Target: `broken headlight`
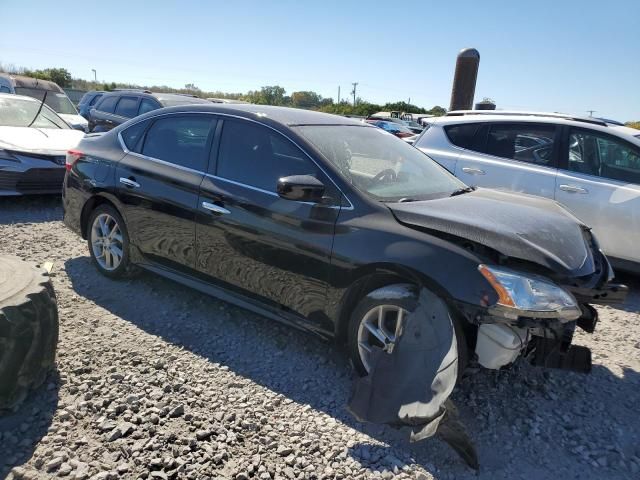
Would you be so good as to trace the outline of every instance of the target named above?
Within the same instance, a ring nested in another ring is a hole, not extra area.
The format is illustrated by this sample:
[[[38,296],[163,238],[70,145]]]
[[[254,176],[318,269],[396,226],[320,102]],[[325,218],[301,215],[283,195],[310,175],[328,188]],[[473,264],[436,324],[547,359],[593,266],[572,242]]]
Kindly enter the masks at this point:
[[[567,320],[574,320],[581,316],[581,310],[572,294],[545,278],[533,275],[524,275],[518,272],[500,267],[479,265],[479,271],[491,285],[498,295],[497,310],[504,316],[515,319],[519,316],[524,316],[544,318],[559,318]]]

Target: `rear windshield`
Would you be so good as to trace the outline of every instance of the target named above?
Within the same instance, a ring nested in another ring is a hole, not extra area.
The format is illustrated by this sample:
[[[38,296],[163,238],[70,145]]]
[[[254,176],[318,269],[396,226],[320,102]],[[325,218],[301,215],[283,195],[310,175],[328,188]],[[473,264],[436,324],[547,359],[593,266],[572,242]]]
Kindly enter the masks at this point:
[[[366,126],[344,125],[312,125],[308,126],[293,127],[320,151],[327,160],[334,164],[344,178],[362,192],[376,200],[392,202],[402,200],[425,200],[447,196],[466,186],[422,152],[381,129]]]
[[[66,94],[53,91],[49,91],[40,89],[20,87],[16,87],[15,90],[16,94],[28,96],[35,98],[41,101],[43,99],[46,91],[46,98],[45,103],[54,110],[57,114],[64,114],[77,115],[78,113]]]

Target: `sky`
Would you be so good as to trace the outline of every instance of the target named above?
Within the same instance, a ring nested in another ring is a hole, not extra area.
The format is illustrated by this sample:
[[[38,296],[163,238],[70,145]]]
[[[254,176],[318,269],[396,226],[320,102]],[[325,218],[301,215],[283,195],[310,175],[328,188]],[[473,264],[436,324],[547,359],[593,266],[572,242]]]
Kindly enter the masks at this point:
[[[495,0],[473,1],[332,1],[239,0],[231,1],[155,0],[151,2],[112,0],[96,3],[46,0],[0,0],[0,64],[34,68],[65,67],[76,77],[91,79],[95,68],[99,81],[182,87],[189,82],[206,91],[246,92],[267,85],[281,85],[288,91],[313,90],[325,97],[347,97],[356,81],[358,97],[376,103],[403,100],[428,108],[438,104],[448,109],[456,56],[461,49],[474,46],[481,54],[475,101],[491,97],[499,108],[556,111],[583,115],[594,109],[594,115],[623,121],[640,120],[640,0],[538,0],[534,2]]]

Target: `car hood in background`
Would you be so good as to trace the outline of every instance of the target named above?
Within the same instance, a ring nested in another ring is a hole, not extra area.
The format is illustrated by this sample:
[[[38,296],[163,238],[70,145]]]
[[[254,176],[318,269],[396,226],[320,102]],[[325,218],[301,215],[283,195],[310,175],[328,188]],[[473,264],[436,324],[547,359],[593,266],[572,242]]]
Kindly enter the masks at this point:
[[[78,114],[61,114],[57,114],[70,125],[75,128],[85,130],[88,126],[88,122],[85,118]]]
[[[77,130],[63,129],[51,129],[27,127],[18,127],[0,126],[0,149],[25,152],[48,155],[65,155],[66,151],[75,147],[80,141],[84,137],[84,133]]]
[[[493,249],[506,256],[532,262],[550,269],[555,272],[573,277],[591,274],[595,269],[592,252],[585,239],[585,232],[588,228],[554,201],[538,197],[494,190],[479,189],[462,195],[427,201],[386,204],[402,224],[434,232],[440,232],[469,240]]]

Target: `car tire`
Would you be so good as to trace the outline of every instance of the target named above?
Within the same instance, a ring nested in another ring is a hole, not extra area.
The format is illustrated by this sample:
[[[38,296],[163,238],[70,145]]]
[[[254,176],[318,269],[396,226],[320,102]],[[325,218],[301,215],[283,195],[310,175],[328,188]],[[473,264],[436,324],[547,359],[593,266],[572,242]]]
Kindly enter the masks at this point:
[[[0,256],[0,410],[14,409],[27,395],[29,391],[41,385],[50,371],[54,368],[58,340],[59,324],[55,293],[46,271],[12,256]]]
[[[361,343],[362,338],[360,334],[363,324],[367,322],[369,316],[382,309],[384,320],[388,324],[388,328],[384,329],[388,335],[394,327],[393,316],[394,309],[403,309],[403,316],[415,311],[418,305],[418,291],[415,286],[408,284],[395,284],[374,290],[361,299],[354,309],[351,315],[348,328],[348,345],[349,355],[356,371],[361,376],[365,376],[369,372],[363,357]],[[456,336],[458,351],[458,380],[460,379],[468,361],[468,348],[466,342],[465,335],[459,320],[452,315],[451,318]],[[375,334],[369,337],[376,339]]]
[[[130,262],[129,237],[125,222],[120,214],[112,205],[102,204],[92,211],[87,226],[87,241],[90,255],[94,264],[100,273],[110,278],[129,278],[138,272],[137,268]]]

